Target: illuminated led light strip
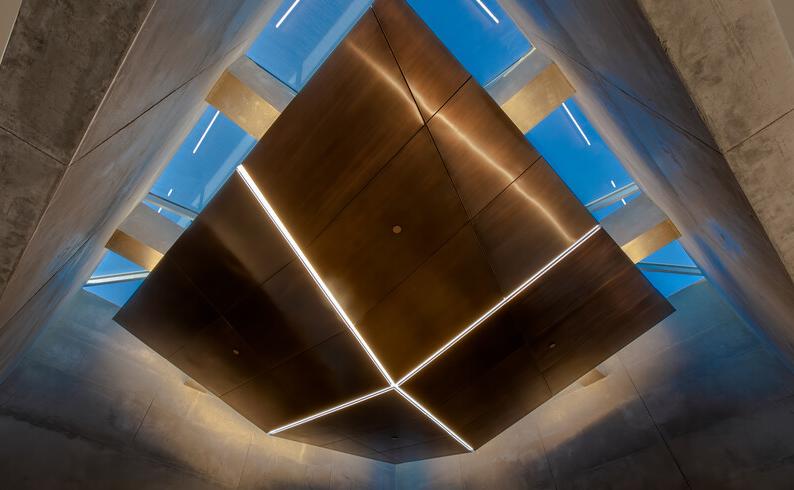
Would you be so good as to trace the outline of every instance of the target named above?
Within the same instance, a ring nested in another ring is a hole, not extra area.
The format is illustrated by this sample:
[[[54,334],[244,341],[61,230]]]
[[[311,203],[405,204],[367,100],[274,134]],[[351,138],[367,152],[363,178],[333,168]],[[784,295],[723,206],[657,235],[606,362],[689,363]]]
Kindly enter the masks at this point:
[[[335,310],[389,384],[389,386],[394,386],[394,381],[366,342],[353,323],[298,245],[263,194],[241,163],[236,169],[237,173],[242,177],[244,181],[291,248]]]
[[[446,344],[412,370],[397,382],[397,387],[403,384],[425,367],[449,349],[469,333],[489,318],[519,294],[525,290],[566,257],[584,243],[598,231],[601,229],[601,225],[596,225],[565,250],[553,259],[528,279],[467,327]]]
[[[196,153],[203,142],[207,134],[211,128],[214,124],[220,112],[221,111],[217,110],[212,119],[205,130],[197,143],[193,149],[192,154],[196,154]]]
[[[483,0],[476,0],[476,2],[489,17],[497,24],[499,24],[499,20],[493,13],[482,1]]]
[[[268,432],[268,434],[273,435],[314,420],[357,404],[376,397],[390,391],[395,388],[390,386],[377,391],[347,402],[332,408],[323,411],[310,416],[290,423],[281,427],[279,427]]]
[[[571,120],[574,124],[585,141],[588,146],[592,146],[590,141],[577,121],[574,117],[565,103],[563,101],[562,106]]]
[[[275,27],[277,30],[281,25],[291,13],[301,0],[295,0],[293,3],[285,13],[276,24]]]
[[[393,388],[402,396],[414,406],[428,417],[432,421],[444,430],[449,435],[469,451],[474,451],[473,447],[471,446],[423,406],[398,386]]]

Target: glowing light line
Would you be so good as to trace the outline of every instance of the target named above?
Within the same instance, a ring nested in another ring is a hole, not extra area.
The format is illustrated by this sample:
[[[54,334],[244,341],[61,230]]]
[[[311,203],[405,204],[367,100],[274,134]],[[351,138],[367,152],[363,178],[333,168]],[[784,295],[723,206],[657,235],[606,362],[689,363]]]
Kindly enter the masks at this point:
[[[497,24],[499,24],[499,20],[493,13],[482,1],[483,0],[475,0],[476,2],[489,17]]]
[[[301,0],[295,0],[285,13],[276,24],[275,27],[277,30],[281,25],[291,13]]]
[[[192,151],[192,154],[196,154],[197,151],[201,145],[205,138],[207,134],[215,122],[220,112],[218,109],[210,122]]]
[[[393,380],[344,310],[303,252],[286,227],[242,164],[235,169],[242,178],[264,210],[301,262],[337,313],[384,377],[391,387],[395,384]]]
[[[562,106],[573,123],[578,130],[581,135],[588,146],[592,146],[590,141],[579,124],[570,111],[565,103],[563,101]]]
[[[445,431],[449,435],[469,451],[474,451],[473,447],[471,446],[423,406],[400,387],[394,387],[395,390],[415,407],[423,413],[432,421]]]
[[[292,428],[341,410],[376,397],[394,389],[390,386],[377,391],[352,400],[302,419],[290,423],[272,430],[267,433],[273,435]]]
[[[596,225],[565,250],[549,262],[547,264],[481,316],[438,350],[413,369],[396,383],[398,388],[425,367],[449,349],[469,333],[484,322],[495,313],[544,275],[566,257],[584,243],[598,231],[601,229],[601,225]]]

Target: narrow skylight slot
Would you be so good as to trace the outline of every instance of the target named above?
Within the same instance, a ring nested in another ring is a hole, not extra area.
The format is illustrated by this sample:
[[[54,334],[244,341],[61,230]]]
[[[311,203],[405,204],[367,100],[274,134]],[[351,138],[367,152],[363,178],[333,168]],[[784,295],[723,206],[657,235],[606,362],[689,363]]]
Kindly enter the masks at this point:
[[[236,169],[237,173],[241,176],[264,210],[301,262],[337,313],[384,377],[390,386],[394,386],[394,381],[364,339],[353,323],[303,252],[277,214],[241,163]]]
[[[506,296],[490,309],[429,357],[417,366],[396,383],[398,387],[403,384],[425,367],[448,350],[469,333],[484,322],[508,303],[519,294],[525,290],[544,275],[566,257],[584,243],[598,231],[602,226],[596,225],[566,249]]]
[[[394,389],[390,386],[363,396],[334,407],[315,414],[269,431],[268,434],[273,435],[314,420],[368,400],[369,400]]]
[[[281,25],[292,12],[295,8],[300,2],[302,0],[295,0],[288,9],[279,20],[276,24],[275,27],[277,30]]]
[[[563,101],[562,106],[573,123],[588,146],[592,146],[590,141],[577,121],[572,114],[567,106]]]
[[[482,0],[475,0],[476,2],[485,13],[497,24],[499,24],[499,20],[489,8],[484,4]]]
[[[428,417],[432,421],[450,435],[454,439],[469,451],[474,451],[473,447],[471,446],[447,426],[439,419],[433,415],[433,414],[407,393],[399,387],[395,387],[395,390],[408,401]]]
[[[220,112],[221,111],[217,110],[210,122],[192,151],[193,154],[197,154],[196,153],[203,142],[207,134],[211,128],[214,124]]]

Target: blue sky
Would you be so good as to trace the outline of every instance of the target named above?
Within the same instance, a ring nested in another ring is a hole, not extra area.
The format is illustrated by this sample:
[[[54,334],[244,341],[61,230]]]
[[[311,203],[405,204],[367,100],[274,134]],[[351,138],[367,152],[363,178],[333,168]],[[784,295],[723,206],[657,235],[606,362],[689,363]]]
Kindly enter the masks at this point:
[[[304,1],[284,0],[246,55],[298,92],[372,2],[369,0],[340,0]],[[412,7],[478,82],[484,85],[528,52],[532,46],[494,0],[457,0],[407,0]],[[209,105],[154,186],[152,192],[199,212],[255,144],[255,140],[222,114]],[[632,179],[589,122],[573,99],[568,99],[566,108],[560,107],[527,134],[528,138],[584,204],[630,182]],[[644,273],[661,292],[668,295],[696,281],[699,277],[657,273]],[[123,304],[139,285],[140,281],[109,286],[91,287],[92,291],[117,304]],[[680,245],[676,242],[644,260],[684,265],[694,265]],[[94,275],[139,270],[137,266],[109,252]],[[157,211],[183,226],[190,224],[186,219],[153,206]],[[598,220],[624,204],[619,203],[596,213]]]

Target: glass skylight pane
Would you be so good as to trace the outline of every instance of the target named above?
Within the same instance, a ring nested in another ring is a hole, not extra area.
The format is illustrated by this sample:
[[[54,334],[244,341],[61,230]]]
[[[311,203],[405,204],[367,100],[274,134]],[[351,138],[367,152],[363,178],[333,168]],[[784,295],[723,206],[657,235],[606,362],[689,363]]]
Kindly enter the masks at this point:
[[[303,0],[297,3],[293,0],[284,0],[262,32],[255,41],[247,53],[248,57],[296,91],[299,91],[371,4],[371,0]]]
[[[153,187],[151,192],[190,209],[200,212],[237,166],[255,145],[256,140],[240,128],[236,124],[212,107],[209,106],[184,141]]]
[[[532,45],[502,9],[496,0],[480,0],[485,8],[481,7],[477,0],[409,0],[407,1],[451,52],[481,85],[485,85],[529,51]],[[486,11],[490,11],[499,22],[497,24]]]
[[[121,283],[90,286],[84,286],[84,289],[118,306],[122,306],[128,300],[143,281],[140,280]],[[142,267],[109,250],[105,250],[105,254],[97,267],[91,277],[121,273],[136,272],[144,270]]]
[[[144,268],[107,249],[105,254],[92,275],[95,276],[139,271],[144,270]]]
[[[664,296],[669,296],[702,279],[702,276],[687,275],[671,273],[641,271]],[[694,262],[686,252],[681,244],[676,240],[649,256],[642,260],[642,262],[651,263],[666,264],[686,266],[695,266]]]
[[[120,307],[124,305],[135,292],[139,286],[143,283],[143,279],[121,283],[97,285],[93,286],[84,286],[85,290],[102,298]]]
[[[527,138],[544,157],[582,203],[586,204],[632,182],[631,178],[617,158],[607,146],[580,110],[572,98],[565,103],[571,115],[561,106],[536,126],[527,134]],[[597,220],[603,218],[609,212],[596,213]],[[619,208],[613,205],[610,210]]]
[[[693,266],[697,265],[692,260],[677,239],[643,260],[645,262],[669,264],[687,266]]]

